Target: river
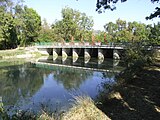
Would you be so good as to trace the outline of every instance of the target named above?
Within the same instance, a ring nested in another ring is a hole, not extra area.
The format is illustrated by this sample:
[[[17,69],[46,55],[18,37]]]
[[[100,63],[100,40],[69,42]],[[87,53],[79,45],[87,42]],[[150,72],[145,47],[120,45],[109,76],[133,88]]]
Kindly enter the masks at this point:
[[[103,89],[102,86],[103,83],[107,83],[111,85],[116,84],[115,75],[123,69],[120,61],[115,61],[111,59],[107,59],[102,62],[97,61],[99,60],[93,59],[89,60],[88,62],[84,61],[84,58],[80,58],[74,63],[71,58],[67,58],[67,60],[63,61],[59,57],[55,62],[52,57],[45,59],[40,59],[33,63],[29,62],[22,62],[11,60],[13,61],[0,61],[0,99],[5,109],[8,109],[8,113],[11,115],[15,113],[20,110],[29,111],[35,113],[37,113],[43,110],[51,112],[56,111],[62,111],[66,110],[71,107],[71,103],[72,103],[75,96],[83,95],[90,96],[94,100],[98,96],[99,92]]]

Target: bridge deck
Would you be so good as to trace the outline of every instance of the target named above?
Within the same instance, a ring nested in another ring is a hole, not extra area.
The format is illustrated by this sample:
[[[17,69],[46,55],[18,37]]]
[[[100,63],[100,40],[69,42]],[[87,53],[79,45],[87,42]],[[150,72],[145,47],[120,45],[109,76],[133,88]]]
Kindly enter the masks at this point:
[[[97,48],[110,49],[124,49],[124,46],[117,46],[105,45],[95,46],[97,45],[91,46],[93,45],[85,46],[72,45],[58,46],[46,45],[48,46],[36,46],[36,48]]]

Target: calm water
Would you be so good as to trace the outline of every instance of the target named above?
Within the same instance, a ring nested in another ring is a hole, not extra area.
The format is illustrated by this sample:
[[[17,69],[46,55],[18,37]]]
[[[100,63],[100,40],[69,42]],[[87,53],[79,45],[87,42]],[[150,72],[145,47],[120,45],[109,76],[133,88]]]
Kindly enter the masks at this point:
[[[60,60],[60,58],[55,61],[49,58],[50,59],[44,59],[38,60],[39,64],[24,63],[22,64],[16,61],[8,62],[0,62],[0,97],[5,107],[9,109],[10,113],[15,113],[12,111],[19,110],[28,110],[34,112],[40,111],[40,110],[44,109],[48,111],[64,110],[70,107],[73,100],[73,96],[82,95],[88,95],[94,100],[99,93],[102,88],[101,86],[104,82],[110,84],[115,84],[115,79],[114,79],[116,72],[120,71],[121,69],[120,65],[118,65],[117,61],[107,60],[100,64],[95,59],[91,60],[87,63],[84,62],[83,58],[78,60],[77,62],[73,63],[71,59],[68,59],[64,62]],[[43,63],[50,63],[55,64],[51,66],[49,65],[44,65]],[[62,64],[64,66],[58,66]],[[109,70],[108,72],[103,70]]]

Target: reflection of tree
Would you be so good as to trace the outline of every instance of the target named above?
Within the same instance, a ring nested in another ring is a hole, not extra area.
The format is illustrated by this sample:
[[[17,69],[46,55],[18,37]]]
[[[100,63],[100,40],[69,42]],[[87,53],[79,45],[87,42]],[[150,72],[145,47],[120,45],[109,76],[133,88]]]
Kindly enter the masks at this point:
[[[75,70],[73,71],[72,69],[69,68],[67,69],[59,71],[58,69],[54,75],[54,78],[59,82],[63,84],[64,87],[68,90],[75,89],[79,88],[79,87],[82,83],[83,82],[89,77],[92,75],[92,72],[81,70]]]
[[[114,77],[115,75],[115,73],[113,72],[104,72],[102,73],[103,75],[102,79],[103,78],[109,78],[110,79]]]
[[[0,95],[3,96],[3,101],[9,105],[16,103],[17,100],[19,100],[19,98],[24,98],[32,96],[40,87],[41,86],[43,81],[42,70],[38,70],[34,68],[30,67],[29,68],[29,64],[23,64],[25,65],[21,65],[6,67],[1,70],[0,71]]]

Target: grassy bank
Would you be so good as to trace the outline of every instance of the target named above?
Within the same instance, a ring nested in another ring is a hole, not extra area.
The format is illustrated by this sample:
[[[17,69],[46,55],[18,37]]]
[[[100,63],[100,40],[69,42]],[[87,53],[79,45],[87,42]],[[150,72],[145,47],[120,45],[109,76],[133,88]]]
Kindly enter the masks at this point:
[[[22,48],[18,48],[9,50],[0,50],[0,59],[6,59],[15,58],[13,59],[20,58],[34,58],[42,56],[41,55],[35,48],[31,47],[20,47]]]
[[[25,54],[26,51],[23,49],[13,49],[11,50],[0,50],[0,58],[6,57],[9,56],[13,56]]]

